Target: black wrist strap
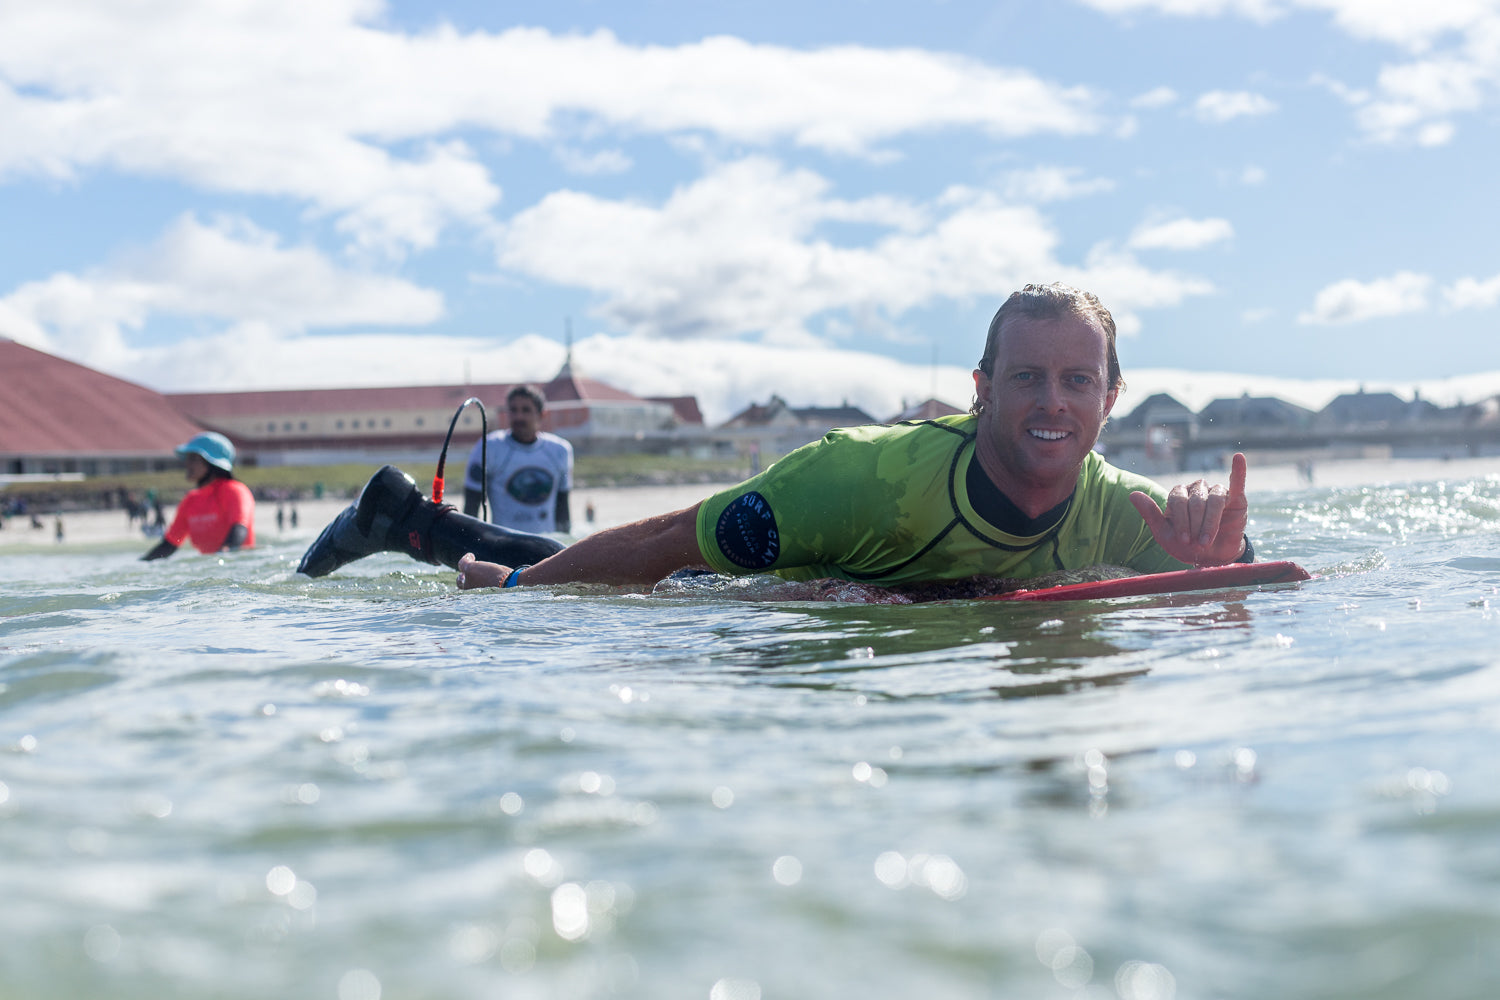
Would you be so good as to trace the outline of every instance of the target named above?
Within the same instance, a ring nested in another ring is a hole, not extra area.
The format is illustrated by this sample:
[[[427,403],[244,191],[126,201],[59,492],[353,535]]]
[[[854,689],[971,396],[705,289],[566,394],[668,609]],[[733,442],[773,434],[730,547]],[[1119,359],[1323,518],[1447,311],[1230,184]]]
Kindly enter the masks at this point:
[[[1238,563],[1253,563],[1255,560],[1255,552],[1252,543],[1247,534],[1244,535],[1245,547],[1244,553],[1235,561]]]

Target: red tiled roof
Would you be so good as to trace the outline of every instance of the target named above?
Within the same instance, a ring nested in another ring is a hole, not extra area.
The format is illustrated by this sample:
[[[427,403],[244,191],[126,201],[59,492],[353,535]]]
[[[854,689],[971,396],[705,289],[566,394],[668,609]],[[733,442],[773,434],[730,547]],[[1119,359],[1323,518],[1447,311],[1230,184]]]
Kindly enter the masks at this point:
[[[561,374],[540,387],[549,404],[561,401],[633,401],[641,398],[592,378],[570,374]]]
[[[146,455],[170,454],[174,448],[203,429],[180,414],[164,396],[152,390],[5,339],[0,341],[0,453],[29,455],[110,454]]]
[[[503,400],[513,384],[490,384],[473,386],[423,386],[242,391],[235,392],[183,393],[168,394],[166,398],[180,410],[210,421],[215,418],[250,416],[290,412],[303,413],[335,413],[350,410],[394,410],[436,408],[454,408],[471,396],[477,397],[492,411],[498,404],[503,414]]]
[[[679,396],[675,397],[648,397],[648,401],[667,404],[672,407],[677,418],[681,423],[689,425],[701,425],[705,422],[702,413],[695,396]]]

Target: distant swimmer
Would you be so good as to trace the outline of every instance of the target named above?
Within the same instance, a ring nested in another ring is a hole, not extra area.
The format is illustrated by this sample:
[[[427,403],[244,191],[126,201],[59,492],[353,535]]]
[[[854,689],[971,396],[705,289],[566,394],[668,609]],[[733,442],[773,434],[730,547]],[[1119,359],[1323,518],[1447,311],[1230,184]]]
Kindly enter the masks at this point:
[[[701,565],[726,574],[774,573],[796,580],[831,578],[886,585],[990,577],[1028,579],[1050,572],[1110,564],[1148,573],[1255,560],[1247,535],[1246,461],[1234,454],[1227,486],[1198,481],[1166,491],[1150,480],[1113,467],[1092,449],[1124,385],[1116,352],[1115,320],[1095,295],[1063,284],[1029,285],[1008,297],[991,322],[982,356],[974,373],[976,397],[968,415],[835,430],[743,483],[685,509],[598,532],[531,566],[478,545],[458,561],[458,586],[463,589],[586,582],[622,585],[654,583],[681,569]]]
[[[572,445],[561,437],[539,430],[546,403],[543,394],[533,386],[521,385],[512,388],[506,398],[509,429],[491,433],[474,445],[469,456],[464,483],[464,512],[471,516],[479,514],[483,495],[488,494],[492,523],[534,533],[571,532],[570,498],[574,460]]]
[[[197,485],[183,497],[160,542],[143,556],[144,561],[171,556],[183,542],[190,540],[197,550],[205,554],[254,547],[254,498],[249,488],[233,476],[235,453],[234,445],[223,435],[211,432],[197,435],[176,449],[176,453],[184,457],[186,478]]]

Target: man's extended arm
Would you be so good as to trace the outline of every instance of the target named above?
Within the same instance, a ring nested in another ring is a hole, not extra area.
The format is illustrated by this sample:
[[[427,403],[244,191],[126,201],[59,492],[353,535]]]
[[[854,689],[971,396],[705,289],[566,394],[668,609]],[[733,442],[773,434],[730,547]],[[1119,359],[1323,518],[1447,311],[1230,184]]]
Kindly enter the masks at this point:
[[[1232,460],[1229,486],[1208,485],[1201,479],[1191,484],[1174,486],[1168,495],[1165,514],[1146,493],[1132,492],[1130,499],[1163,549],[1176,560],[1195,566],[1221,565],[1238,561],[1246,553],[1247,539],[1248,503],[1245,492],[1247,465],[1244,454],[1236,453]]]
[[[177,546],[163,539],[155,546],[141,557],[141,561],[151,561],[167,557],[171,555],[177,550]]]
[[[566,490],[560,490],[556,495],[555,518],[555,525],[556,531],[567,534],[571,533],[570,492]]]
[[[655,583],[678,569],[705,563],[697,542],[697,505],[676,512],[652,517],[597,532],[524,570],[523,580],[526,584],[595,583],[622,585]],[[458,585],[461,590],[501,586],[512,569],[498,564],[478,561],[467,554],[458,565]]]

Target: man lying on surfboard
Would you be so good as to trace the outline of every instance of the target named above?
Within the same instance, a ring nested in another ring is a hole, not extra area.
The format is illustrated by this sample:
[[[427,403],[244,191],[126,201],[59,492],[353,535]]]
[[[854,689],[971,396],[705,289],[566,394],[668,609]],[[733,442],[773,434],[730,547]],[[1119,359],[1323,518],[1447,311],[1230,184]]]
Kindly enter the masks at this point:
[[[832,431],[820,441],[796,450],[756,477],[683,510],[600,531],[537,561],[482,541],[455,560],[451,544],[428,556],[421,546],[422,523],[403,534],[406,518],[449,530],[464,524],[456,512],[432,515],[431,502],[402,496],[410,515],[388,512],[381,491],[345,512],[346,529],[369,523],[366,552],[389,546],[457,568],[459,588],[590,582],[621,585],[653,583],[684,567],[705,566],[730,575],[771,572],[793,579],[835,578],[887,585],[988,576],[1020,579],[1097,565],[1125,566],[1142,574],[1254,560],[1246,535],[1245,458],[1235,454],[1228,487],[1199,481],[1164,491],[1151,480],[1111,467],[1092,448],[1124,384],[1117,361],[1114,318],[1094,295],[1065,285],[1028,285],[1009,297],[993,319],[975,378],[976,398],[968,415]],[[330,540],[336,521],[303,557],[304,572],[328,564],[328,550],[340,547],[355,559],[362,542],[347,530]],[[397,542],[375,547],[376,536]]]

